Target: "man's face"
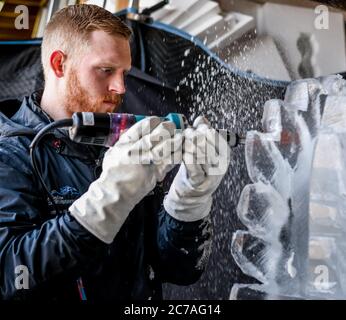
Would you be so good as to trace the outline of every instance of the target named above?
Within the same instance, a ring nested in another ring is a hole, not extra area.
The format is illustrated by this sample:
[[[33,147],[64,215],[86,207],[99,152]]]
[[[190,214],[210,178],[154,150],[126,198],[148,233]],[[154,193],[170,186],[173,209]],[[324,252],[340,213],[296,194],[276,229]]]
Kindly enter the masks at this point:
[[[66,79],[65,104],[68,113],[71,117],[74,112],[80,112],[84,111],[93,112],[114,112],[121,102],[123,93],[125,93],[124,74],[131,69],[131,59],[129,43],[127,39],[112,36],[102,31],[93,31],[90,36],[90,44],[88,48],[74,64],[69,66],[66,71],[67,81]]]

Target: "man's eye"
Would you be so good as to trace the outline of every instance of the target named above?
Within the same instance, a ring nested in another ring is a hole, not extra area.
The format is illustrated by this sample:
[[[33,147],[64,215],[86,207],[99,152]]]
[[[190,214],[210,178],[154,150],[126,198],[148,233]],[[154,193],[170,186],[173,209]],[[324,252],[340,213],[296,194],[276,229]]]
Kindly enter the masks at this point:
[[[100,68],[101,71],[107,74],[111,74],[113,71],[113,69],[111,68]]]

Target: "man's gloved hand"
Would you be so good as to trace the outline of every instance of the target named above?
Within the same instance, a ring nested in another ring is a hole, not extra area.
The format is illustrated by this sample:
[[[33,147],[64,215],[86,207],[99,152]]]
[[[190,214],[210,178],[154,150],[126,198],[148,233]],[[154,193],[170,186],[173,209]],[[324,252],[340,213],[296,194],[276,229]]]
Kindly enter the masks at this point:
[[[173,167],[171,159],[171,152],[181,153],[182,138],[181,134],[174,135],[175,125],[171,122],[163,122],[157,117],[149,117],[137,123],[121,136],[118,142],[105,153],[100,177],[90,185],[88,191],[84,194],[71,205],[69,210],[78,222],[98,238],[107,243],[111,243],[134,206],[154,188],[157,182],[162,181],[165,176]]]
[[[228,168],[230,157],[230,149],[226,140],[215,130],[211,128],[208,122],[204,117],[200,116],[193,122],[193,128],[186,129],[184,133],[185,140],[183,146],[183,161],[178,172],[173,181],[168,194],[164,200],[164,205],[165,209],[170,215],[178,220],[189,222],[198,220],[203,218],[209,214],[212,203],[212,195],[219,185]]]

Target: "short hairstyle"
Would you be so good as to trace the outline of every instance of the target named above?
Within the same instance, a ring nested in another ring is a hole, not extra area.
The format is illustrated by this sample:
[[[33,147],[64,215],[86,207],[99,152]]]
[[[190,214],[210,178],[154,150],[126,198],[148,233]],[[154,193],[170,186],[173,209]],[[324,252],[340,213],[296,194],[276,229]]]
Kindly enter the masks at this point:
[[[45,78],[47,75],[50,64],[50,55],[55,50],[61,50],[72,57],[77,57],[88,44],[89,37],[91,32],[97,30],[101,30],[111,35],[121,37],[129,40],[132,33],[130,28],[117,17],[110,12],[96,5],[79,4],[65,7],[54,14],[45,29],[41,49],[41,59]]]

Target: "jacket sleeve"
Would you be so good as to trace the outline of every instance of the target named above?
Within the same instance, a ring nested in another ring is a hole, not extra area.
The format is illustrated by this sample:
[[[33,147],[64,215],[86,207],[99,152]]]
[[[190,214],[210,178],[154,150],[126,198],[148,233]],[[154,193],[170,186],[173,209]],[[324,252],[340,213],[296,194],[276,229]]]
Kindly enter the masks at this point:
[[[203,272],[210,256],[212,240],[212,226],[210,216],[195,222],[185,222],[179,221],[172,217],[163,209],[159,212],[156,238],[158,257],[158,268],[162,281],[169,282],[180,285],[189,285],[194,283],[199,279]]]
[[[4,162],[3,155],[0,159],[0,300],[13,298],[36,288],[41,285],[47,285],[48,282],[65,274],[80,271],[85,263],[96,257],[104,246],[102,242],[93,236],[67,213],[61,215],[43,219],[45,207],[42,195],[35,185],[33,178],[25,167],[14,160]],[[28,285],[28,290],[18,290],[18,274],[24,268],[28,273],[29,278]]]

